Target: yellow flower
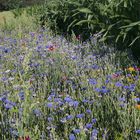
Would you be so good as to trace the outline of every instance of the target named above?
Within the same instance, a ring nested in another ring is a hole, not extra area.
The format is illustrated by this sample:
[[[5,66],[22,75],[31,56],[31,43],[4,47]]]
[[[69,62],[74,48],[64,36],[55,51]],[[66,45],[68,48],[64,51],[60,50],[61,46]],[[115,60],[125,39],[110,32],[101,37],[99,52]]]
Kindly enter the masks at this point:
[[[129,77],[125,78],[129,81],[127,82],[133,82],[133,79]]]
[[[140,110],[140,104],[139,104],[134,107],[139,110]]]
[[[126,70],[133,71],[134,71],[136,70],[132,67],[130,67]]]

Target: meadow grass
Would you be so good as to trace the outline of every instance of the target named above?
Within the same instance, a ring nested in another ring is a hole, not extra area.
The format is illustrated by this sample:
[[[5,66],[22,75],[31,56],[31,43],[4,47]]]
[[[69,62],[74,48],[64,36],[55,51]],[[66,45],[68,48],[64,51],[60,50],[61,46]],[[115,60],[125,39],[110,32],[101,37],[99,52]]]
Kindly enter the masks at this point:
[[[66,40],[64,36],[57,36],[55,35],[47,29],[35,29],[36,25],[32,22],[31,18],[27,17],[23,14],[21,17],[12,20],[1,26],[0,39],[0,140],[23,140],[23,136],[27,140],[109,140],[139,140],[140,134],[140,89],[139,68],[131,61],[127,55],[120,57],[119,52],[103,43],[99,43],[100,35],[96,34],[90,38],[90,41],[81,42],[79,38],[74,37],[71,41]]]

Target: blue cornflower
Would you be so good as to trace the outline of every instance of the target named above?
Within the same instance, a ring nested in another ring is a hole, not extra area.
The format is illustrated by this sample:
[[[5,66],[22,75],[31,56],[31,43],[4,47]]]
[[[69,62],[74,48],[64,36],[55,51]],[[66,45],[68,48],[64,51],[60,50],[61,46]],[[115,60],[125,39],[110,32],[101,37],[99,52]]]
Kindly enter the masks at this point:
[[[124,102],[125,101],[125,97],[119,97],[119,99],[117,100]]]
[[[97,119],[95,118],[93,118],[92,121],[93,124],[97,122]]]
[[[97,83],[96,79],[91,78],[93,79],[88,79],[89,84],[96,85]]]
[[[42,46],[37,46],[36,51],[40,52],[39,51],[41,50]]]
[[[76,117],[79,118],[83,118],[84,116],[84,114],[77,114]]]
[[[84,87],[80,89],[83,91],[87,90],[87,87]]]
[[[6,100],[6,96],[2,96],[1,98],[0,96],[0,101],[4,101],[3,102]]]
[[[134,131],[138,134],[140,134],[140,129],[138,130]]]
[[[4,53],[9,53],[10,51],[10,49],[8,48],[4,48],[3,52],[4,50]]]
[[[83,99],[82,102],[84,103],[88,103],[90,101],[87,99]]]
[[[16,136],[20,135],[19,134],[17,130],[13,128],[10,128],[10,131],[11,135]]]
[[[47,107],[50,108],[54,107],[53,106],[53,104],[54,103],[51,102],[47,103]]]
[[[4,103],[8,105],[8,104],[14,106],[17,104],[7,99],[3,101],[5,102]]]
[[[65,116],[64,118],[60,119],[61,124],[62,123],[65,123],[67,120]]]
[[[74,116],[73,115],[69,115],[65,117],[67,118],[65,119],[70,120],[74,118]]]
[[[92,128],[93,124],[89,123],[87,123],[85,127],[88,129]]]
[[[136,85],[135,84],[131,84],[129,87],[129,89],[132,93],[135,89]]]
[[[122,87],[124,85],[120,82],[116,82],[115,85],[117,87]]]
[[[97,92],[100,92],[102,90],[99,88],[95,88],[96,93]]]
[[[107,84],[111,81],[108,79],[106,79],[105,82]]]
[[[79,129],[75,129],[72,131],[76,134],[80,133],[82,131]]]
[[[52,100],[52,96],[50,96],[47,98],[49,102],[50,101]]]
[[[122,87],[125,89],[129,89],[129,86],[125,85],[127,86]]]
[[[99,69],[99,66],[95,64],[90,67],[93,69]]]
[[[65,97],[64,100],[69,103],[70,102],[74,101],[69,97]]]
[[[87,114],[91,114],[93,112],[89,109],[87,109],[86,112]]]
[[[110,91],[110,90],[105,87],[105,86],[102,86],[101,90],[100,88],[100,92],[104,94]]]
[[[41,111],[39,109],[35,109],[34,111],[33,109],[33,113],[38,117],[41,116]]]
[[[24,92],[21,92],[18,94],[20,98],[20,100],[24,100]]]
[[[70,134],[69,136],[69,140],[76,140],[76,138],[74,134]]]
[[[134,98],[134,101],[139,102],[140,102],[140,98]]]
[[[97,129],[93,129],[92,133],[92,137],[97,136],[98,132],[98,130]]]
[[[49,122],[53,121],[53,118],[52,117],[48,117],[47,119]]]
[[[13,105],[9,104],[5,104],[5,108],[8,109],[14,108],[13,107]]]
[[[78,101],[73,101],[69,102],[70,107],[71,106],[74,106],[75,108],[78,107],[79,103]]]
[[[54,102],[61,102],[63,100],[60,98],[54,98]]]
[[[77,58],[77,56],[73,56],[75,55],[71,56],[71,58],[72,60],[76,60]]]

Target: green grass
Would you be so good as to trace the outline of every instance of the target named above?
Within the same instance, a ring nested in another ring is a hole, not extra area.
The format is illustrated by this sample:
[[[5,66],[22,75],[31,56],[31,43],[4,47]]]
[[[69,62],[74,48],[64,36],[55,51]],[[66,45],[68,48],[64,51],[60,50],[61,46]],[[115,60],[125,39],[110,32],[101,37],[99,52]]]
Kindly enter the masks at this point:
[[[29,30],[35,29],[37,28],[36,21],[34,16],[29,16],[26,11],[26,10],[23,9],[21,15],[16,17],[15,18],[14,11],[15,10],[11,11],[0,12],[0,30],[5,31],[5,30],[9,31],[8,30],[10,31],[15,30],[19,30],[24,27],[26,27],[26,31],[27,30],[31,29]],[[19,12],[18,10],[17,12]]]

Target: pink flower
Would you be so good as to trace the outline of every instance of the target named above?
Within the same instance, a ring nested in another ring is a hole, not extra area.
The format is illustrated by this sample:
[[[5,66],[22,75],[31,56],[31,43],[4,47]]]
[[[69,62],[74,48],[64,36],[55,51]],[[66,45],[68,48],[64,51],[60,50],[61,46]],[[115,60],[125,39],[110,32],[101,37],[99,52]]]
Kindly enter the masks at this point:
[[[31,140],[29,136],[26,137],[25,135],[25,140]]]

